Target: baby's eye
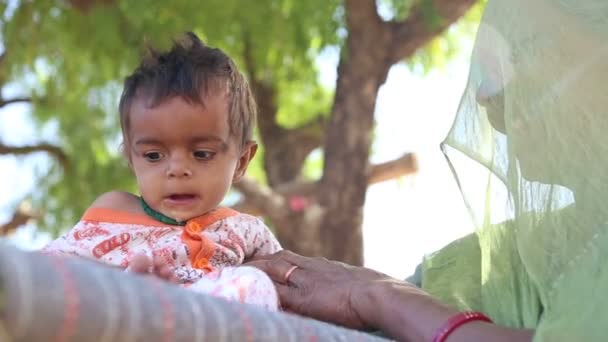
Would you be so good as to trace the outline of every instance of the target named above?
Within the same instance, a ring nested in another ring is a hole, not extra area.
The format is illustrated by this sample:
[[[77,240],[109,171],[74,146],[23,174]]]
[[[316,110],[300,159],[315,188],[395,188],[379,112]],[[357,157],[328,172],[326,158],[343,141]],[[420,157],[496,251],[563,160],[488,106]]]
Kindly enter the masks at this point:
[[[160,160],[163,156],[160,152],[146,152],[148,153],[144,153],[144,157],[147,161],[151,162],[155,162]]]
[[[212,159],[215,154],[215,152],[201,150],[199,151],[195,151],[194,153],[194,157],[199,160],[208,160]]]

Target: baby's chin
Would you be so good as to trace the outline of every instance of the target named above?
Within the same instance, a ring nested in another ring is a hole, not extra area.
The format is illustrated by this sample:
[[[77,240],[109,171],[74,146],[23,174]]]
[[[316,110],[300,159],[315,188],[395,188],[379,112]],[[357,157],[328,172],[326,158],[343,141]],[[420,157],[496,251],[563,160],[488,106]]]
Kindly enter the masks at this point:
[[[164,210],[163,214],[179,222],[185,222],[191,219],[202,216],[208,212],[200,213],[186,212],[178,210]]]
[[[192,213],[185,212],[177,210],[164,210],[163,214],[179,222],[184,222],[195,217],[199,216],[201,215],[196,215]]]

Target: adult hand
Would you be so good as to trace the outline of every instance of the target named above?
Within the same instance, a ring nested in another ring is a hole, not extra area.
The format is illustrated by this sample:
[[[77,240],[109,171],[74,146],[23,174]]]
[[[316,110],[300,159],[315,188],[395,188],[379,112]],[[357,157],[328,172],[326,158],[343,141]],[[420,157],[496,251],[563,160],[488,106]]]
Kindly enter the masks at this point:
[[[384,274],[366,268],[356,267],[322,258],[310,258],[301,256],[288,251],[281,251],[272,255],[257,257],[246,264],[260,269],[267,273],[276,285],[282,307],[288,311],[302,315],[356,329],[370,328],[375,309],[370,291],[375,284],[398,281]],[[294,265],[298,267],[290,272]]]

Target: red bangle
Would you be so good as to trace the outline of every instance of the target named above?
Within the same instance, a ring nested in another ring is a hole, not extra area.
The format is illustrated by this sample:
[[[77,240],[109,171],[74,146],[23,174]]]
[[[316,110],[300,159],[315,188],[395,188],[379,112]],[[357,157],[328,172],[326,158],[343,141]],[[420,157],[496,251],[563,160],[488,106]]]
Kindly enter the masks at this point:
[[[451,333],[461,326],[469,322],[474,321],[483,321],[493,323],[491,319],[482,313],[478,312],[461,312],[448,319],[444,325],[438,329],[432,342],[445,342]]]

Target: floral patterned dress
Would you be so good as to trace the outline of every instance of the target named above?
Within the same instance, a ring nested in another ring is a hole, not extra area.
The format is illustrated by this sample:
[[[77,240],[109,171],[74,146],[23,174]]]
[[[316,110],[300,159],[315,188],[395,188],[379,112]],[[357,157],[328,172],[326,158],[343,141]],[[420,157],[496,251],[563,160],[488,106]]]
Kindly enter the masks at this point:
[[[129,262],[135,255],[142,254],[159,259],[173,270],[181,286],[203,293],[234,301],[257,305],[273,310],[278,309],[278,296],[272,282],[265,273],[252,267],[240,266],[245,260],[255,256],[275,253],[282,248],[272,233],[260,219],[225,208],[219,208],[202,216],[189,220],[185,226],[174,226],[162,223],[142,214],[136,214],[112,209],[90,208],[72,229],[42,249],[45,253],[83,257],[129,270]]]

